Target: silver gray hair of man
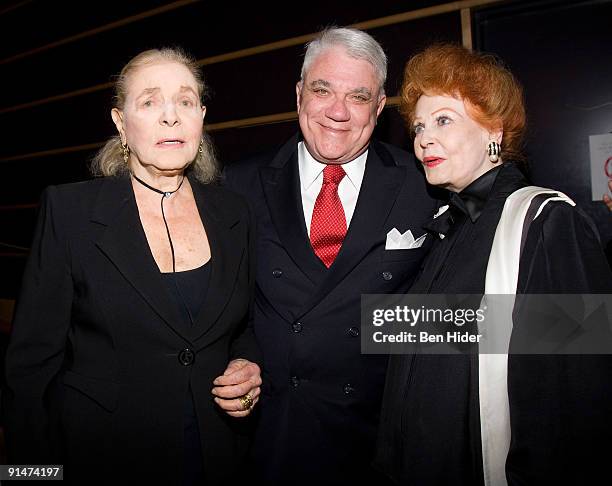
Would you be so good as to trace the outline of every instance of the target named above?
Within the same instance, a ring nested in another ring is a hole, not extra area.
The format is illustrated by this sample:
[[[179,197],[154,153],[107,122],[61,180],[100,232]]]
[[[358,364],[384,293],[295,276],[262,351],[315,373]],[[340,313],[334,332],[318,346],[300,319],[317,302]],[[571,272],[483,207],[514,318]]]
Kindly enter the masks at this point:
[[[320,32],[317,37],[307,44],[303,63],[301,71],[301,82],[304,81],[306,74],[316,57],[326,50],[333,47],[343,47],[350,57],[360,60],[364,60],[368,62],[373,66],[379,82],[379,96],[384,95],[384,87],[387,75],[387,57],[381,46],[372,36],[365,32],[357,29],[341,27],[329,27]]]

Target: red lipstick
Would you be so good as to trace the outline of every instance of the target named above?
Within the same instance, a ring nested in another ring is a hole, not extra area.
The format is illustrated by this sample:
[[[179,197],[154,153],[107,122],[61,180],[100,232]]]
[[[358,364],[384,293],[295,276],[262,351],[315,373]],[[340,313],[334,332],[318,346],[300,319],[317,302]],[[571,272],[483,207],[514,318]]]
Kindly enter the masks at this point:
[[[435,166],[439,165],[445,161],[446,159],[440,157],[432,156],[428,156],[423,159],[422,163],[429,168],[435,167]]]

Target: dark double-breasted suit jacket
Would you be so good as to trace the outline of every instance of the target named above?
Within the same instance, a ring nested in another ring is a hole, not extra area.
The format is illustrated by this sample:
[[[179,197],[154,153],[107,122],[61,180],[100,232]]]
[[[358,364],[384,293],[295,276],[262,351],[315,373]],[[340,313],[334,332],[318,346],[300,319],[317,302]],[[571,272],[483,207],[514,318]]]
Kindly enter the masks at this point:
[[[183,462],[183,428],[186,401],[191,388],[199,423],[207,484],[216,484],[228,479],[247,448],[248,422],[231,418],[215,406],[211,393],[213,379],[222,373],[230,359],[241,357],[257,361],[259,354],[252,332],[247,326],[254,280],[252,219],[243,199],[223,188],[190,182],[209,239],[212,269],[208,294],[194,325],[187,324],[167,290],[145,239],[129,177],[109,178],[48,188],[43,196],[35,238],[24,276],[7,357],[7,388],[3,395],[9,461],[15,464],[65,464],[65,477],[83,485],[104,479],[108,485],[130,475],[153,484],[177,484],[181,482]]]
[[[431,241],[416,249],[385,250],[386,235],[393,227],[403,233],[410,228],[416,239],[424,233],[420,226],[433,214],[434,202],[428,194],[424,176],[418,171],[411,155],[394,147],[377,142],[370,143],[364,177],[353,217],[341,249],[332,266],[328,270],[315,255],[309,242],[301,200],[296,135],[275,154],[233,164],[226,167],[226,183],[248,197],[257,218],[257,266],[254,328],[264,359],[263,387],[259,421],[253,455],[255,468],[268,484],[304,484],[314,481],[318,484],[346,484],[362,480],[371,473],[369,464],[372,459],[387,360],[386,356],[360,354],[360,300],[363,293],[404,292],[408,290]]]

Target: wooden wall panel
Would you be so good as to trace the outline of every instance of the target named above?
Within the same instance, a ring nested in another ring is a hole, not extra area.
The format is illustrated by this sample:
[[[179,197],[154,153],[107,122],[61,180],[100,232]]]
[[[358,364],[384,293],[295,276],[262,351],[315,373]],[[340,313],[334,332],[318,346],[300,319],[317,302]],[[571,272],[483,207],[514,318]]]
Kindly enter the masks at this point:
[[[449,2],[430,0],[403,2],[389,0],[369,1],[316,1],[299,6],[297,13],[294,5],[279,6],[276,2],[187,2],[179,7],[20,58],[3,62],[11,56],[154,9],[176,3],[169,0],[151,0],[88,2],[13,2],[0,11],[0,72],[4,87],[0,103],[0,121],[5,142],[0,148],[0,167],[3,181],[10,181],[0,194],[0,298],[16,295],[24,259],[2,243],[28,247],[35,215],[35,205],[44,186],[88,178],[88,164],[96,149],[78,147],[99,143],[115,132],[109,116],[111,91],[106,85],[130,57],[146,48],[180,44],[204,63],[204,72],[214,92],[208,105],[207,123],[220,129],[211,132],[222,161],[226,163],[279,146],[296,131],[296,120],[237,129],[231,121],[295,111],[294,83],[298,80],[304,43],[292,39],[313,33],[329,24],[345,25],[413,11],[430,14],[437,12],[421,9],[430,7],[451,12],[369,28],[390,56],[387,95],[395,96],[401,83],[404,63],[415,51],[434,41],[462,42],[462,27],[470,31],[465,19],[473,18],[484,47],[505,57],[527,82],[542,69],[538,50],[532,45],[543,37],[560,47],[557,59],[562,64],[563,51],[572,52],[572,45],[545,15],[536,15],[526,24],[513,18],[523,5],[541,3],[545,8],[568,3],[579,5],[598,2],[546,2],[502,1],[501,5],[519,8],[510,10],[482,4],[496,1]],[[378,138],[411,149],[411,144],[395,106],[384,110],[375,133]],[[219,62],[211,57],[286,40],[286,47]],[[601,22],[601,42],[605,41],[605,17],[602,13],[582,11],[581,23]],[[563,169],[555,169],[567,179],[584,180],[584,169],[568,168],[573,161],[565,158]],[[536,115],[532,121],[531,135],[541,133],[551,121]],[[591,34],[582,26],[565,37],[590,38]],[[604,85],[594,78],[588,88],[593,94]],[[43,100],[39,105],[6,111],[10,107]],[[527,93],[531,112],[537,104],[537,95]],[[559,93],[563,93],[563,73],[556,78]],[[542,138],[530,138],[530,149],[536,149]],[[94,88],[91,92],[74,96],[70,92]],[[35,153],[56,149],[60,152],[39,156]],[[63,99],[45,102],[45,98],[66,95]],[[31,205],[26,209],[10,208],[15,204]],[[538,30],[542,22],[548,22],[547,29]],[[463,11],[463,26],[459,8],[473,7]],[[70,16],[62,15],[70,7]]]

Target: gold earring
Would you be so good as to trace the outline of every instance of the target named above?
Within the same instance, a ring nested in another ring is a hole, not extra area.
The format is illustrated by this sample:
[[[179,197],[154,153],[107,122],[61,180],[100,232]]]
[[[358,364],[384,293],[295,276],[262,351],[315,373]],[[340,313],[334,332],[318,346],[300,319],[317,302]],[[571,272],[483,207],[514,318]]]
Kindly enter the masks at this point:
[[[130,151],[128,146],[127,143],[122,143],[123,158],[126,165],[128,163]]]
[[[200,157],[202,156],[204,149],[204,140],[202,139],[201,138],[198,150]]]

